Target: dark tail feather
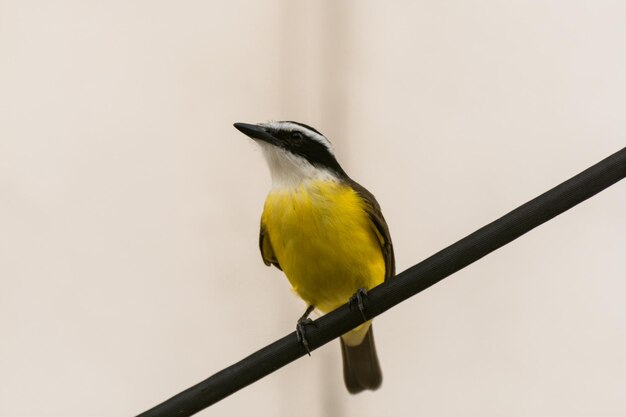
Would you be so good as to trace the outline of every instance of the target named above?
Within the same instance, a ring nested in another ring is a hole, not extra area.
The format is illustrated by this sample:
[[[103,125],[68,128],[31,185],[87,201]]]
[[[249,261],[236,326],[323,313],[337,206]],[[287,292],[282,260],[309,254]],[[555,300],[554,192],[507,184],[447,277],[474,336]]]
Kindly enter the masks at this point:
[[[343,361],[344,380],[348,391],[353,394],[355,394],[367,389],[374,390],[380,387],[382,380],[382,374],[379,363],[374,342],[372,326],[370,326],[361,344],[357,346],[347,346],[341,338],[341,345]]]

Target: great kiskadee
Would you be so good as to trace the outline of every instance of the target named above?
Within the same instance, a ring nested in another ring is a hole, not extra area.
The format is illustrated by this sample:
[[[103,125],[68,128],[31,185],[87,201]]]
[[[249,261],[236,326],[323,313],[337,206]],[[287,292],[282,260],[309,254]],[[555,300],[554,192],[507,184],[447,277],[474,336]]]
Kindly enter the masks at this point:
[[[363,309],[362,296],[369,290],[395,274],[395,261],[389,230],[376,199],[370,192],[350,178],[338,163],[331,142],[317,130],[304,124],[290,121],[257,124],[235,123],[237,129],[253,139],[260,145],[271,172],[273,186],[267,197],[261,219],[259,244],[263,261],[268,266],[273,265],[284,272],[294,290],[309,306],[298,322],[298,334],[307,348],[303,325],[313,309],[327,313],[346,303],[356,294],[359,308]],[[382,375],[374,343],[371,320],[341,336],[344,378],[348,392],[355,393],[368,389],[375,390],[382,384]]]

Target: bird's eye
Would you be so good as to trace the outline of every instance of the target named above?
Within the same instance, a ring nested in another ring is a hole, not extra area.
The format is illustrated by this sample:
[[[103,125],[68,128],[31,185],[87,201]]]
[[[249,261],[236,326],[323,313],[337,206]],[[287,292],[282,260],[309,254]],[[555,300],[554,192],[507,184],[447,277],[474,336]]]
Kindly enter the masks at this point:
[[[291,133],[291,137],[294,141],[298,141],[298,142],[303,140],[304,138],[303,134],[301,132],[295,131]]]

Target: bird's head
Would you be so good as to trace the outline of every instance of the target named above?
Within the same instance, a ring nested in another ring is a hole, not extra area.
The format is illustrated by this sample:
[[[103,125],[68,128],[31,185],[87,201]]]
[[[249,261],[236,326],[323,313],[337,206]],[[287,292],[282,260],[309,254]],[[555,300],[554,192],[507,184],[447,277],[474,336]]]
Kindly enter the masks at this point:
[[[330,141],[317,130],[304,124],[291,121],[279,121],[257,124],[235,123],[234,127],[254,140],[260,145],[269,166],[275,185],[292,185],[311,179],[323,179],[338,180],[347,176],[337,161]]]

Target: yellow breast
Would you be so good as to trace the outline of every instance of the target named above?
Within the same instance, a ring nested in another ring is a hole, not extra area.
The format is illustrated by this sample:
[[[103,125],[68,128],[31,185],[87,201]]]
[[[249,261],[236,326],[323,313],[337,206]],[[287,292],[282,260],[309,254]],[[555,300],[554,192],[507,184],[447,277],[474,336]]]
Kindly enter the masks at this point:
[[[267,197],[262,219],[275,256],[295,291],[304,300],[325,313],[345,303],[358,288],[370,289],[384,281],[385,265],[378,239],[360,196],[350,187],[338,182],[317,180],[292,188],[274,189]]]

